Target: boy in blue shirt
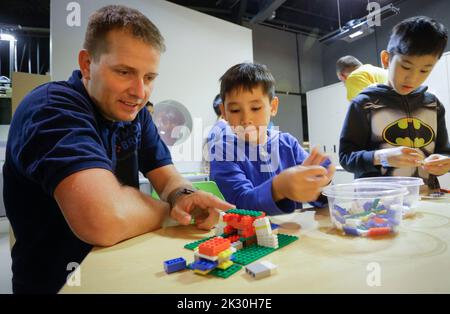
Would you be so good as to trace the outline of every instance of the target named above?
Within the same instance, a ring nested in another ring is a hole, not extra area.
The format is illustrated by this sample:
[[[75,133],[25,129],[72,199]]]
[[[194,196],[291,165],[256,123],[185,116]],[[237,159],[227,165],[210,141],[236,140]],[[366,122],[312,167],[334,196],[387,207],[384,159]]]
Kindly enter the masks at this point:
[[[382,64],[388,69],[388,85],[379,84],[366,89],[354,98],[348,111],[340,139],[340,162],[344,169],[354,173],[356,178],[379,176],[414,176],[423,178],[430,188],[440,187],[436,177],[450,171],[450,148],[445,121],[445,111],[443,106],[434,95],[426,91],[427,87],[422,85],[441,56],[447,44],[447,31],[443,25],[427,17],[414,17],[402,21],[394,27],[387,49],[381,53]]]
[[[301,207],[301,202],[312,202],[317,200],[320,195],[320,189],[329,183],[334,173],[334,168],[326,157],[314,149],[309,157],[295,138],[287,133],[282,133],[273,128],[268,129],[270,118],[276,115],[278,107],[278,99],[275,95],[275,81],[272,75],[264,65],[249,63],[243,63],[232,67],[221,77],[221,90],[220,94],[223,102],[221,106],[222,114],[229,124],[230,128],[225,129],[223,135],[216,140],[211,148],[211,177],[218,185],[227,201],[231,202],[239,208],[263,211],[270,215],[287,213]],[[325,163],[329,165],[328,169],[324,168],[320,163]],[[317,202],[318,206],[324,202]]]

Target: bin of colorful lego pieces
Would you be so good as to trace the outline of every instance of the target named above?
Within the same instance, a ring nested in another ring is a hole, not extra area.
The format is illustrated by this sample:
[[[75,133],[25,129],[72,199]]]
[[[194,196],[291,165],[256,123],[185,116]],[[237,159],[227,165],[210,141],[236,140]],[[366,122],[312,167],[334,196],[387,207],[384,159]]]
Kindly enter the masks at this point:
[[[367,183],[376,183],[385,184],[383,183],[392,184],[397,184],[403,186],[408,190],[408,194],[404,196],[403,203],[403,218],[415,215],[414,208],[417,208],[417,204],[420,199],[419,190],[420,192],[420,186],[424,184],[423,179],[415,177],[401,177],[391,176],[389,177],[378,177],[360,178],[355,180],[354,182]]]
[[[327,196],[329,205],[331,220],[336,227],[347,235],[360,236],[373,236],[387,234],[397,231],[397,227],[400,223],[402,219],[402,211],[403,197],[408,193],[406,188],[400,185],[388,184],[366,183],[352,183],[329,186],[324,189],[323,194]]]

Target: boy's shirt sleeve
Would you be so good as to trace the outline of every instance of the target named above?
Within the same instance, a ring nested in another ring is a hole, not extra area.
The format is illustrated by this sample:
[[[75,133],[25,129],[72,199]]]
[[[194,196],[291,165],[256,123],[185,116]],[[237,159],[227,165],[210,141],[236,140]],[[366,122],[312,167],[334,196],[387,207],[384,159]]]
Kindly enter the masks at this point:
[[[211,160],[211,178],[216,182],[225,198],[229,202],[233,204],[238,208],[263,211],[270,215],[284,214],[283,208],[286,202],[276,202],[273,200],[272,189],[272,185],[273,177],[256,186],[248,179],[245,173],[236,162],[230,161],[221,161]],[[282,207],[281,209],[278,205]]]
[[[437,121],[436,140],[435,153],[450,156],[450,146],[448,132],[445,119],[445,109],[441,102],[437,100],[438,104],[437,115]]]
[[[340,163],[344,169],[352,173],[369,172],[374,172],[379,171],[379,168],[373,165],[374,151],[372,150],[367,150],[367,146],[370,141],[370,123],[363,111],[362,107],[355,102],[352,102],[347,113],[341,133],[340,138],[339,159]]]

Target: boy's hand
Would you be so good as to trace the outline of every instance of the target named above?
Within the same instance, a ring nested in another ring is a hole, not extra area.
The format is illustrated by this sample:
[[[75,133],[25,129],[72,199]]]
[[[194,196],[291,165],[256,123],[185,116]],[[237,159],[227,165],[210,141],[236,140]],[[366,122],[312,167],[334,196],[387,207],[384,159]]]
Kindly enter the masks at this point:
[[[334,175],[335,171],[335,167],[331,162],[328,157],[328,156],[318,151],[317,147],[314,147],[308,157],[303,161],[302,166],[321,166],[327,169],[327,176],[329,180],[327,184],[329,184],[331,181]]]
[[[450,171],[450,157],[438,154],[432,154],[424,160],[423,164],[423,168],[431,174],[438,176],[445,174]]]
[[[421,165],[424,158],[423,153],[418,149],[408,147],[400,146],[402,147],[389,148],[375,151],[374,158],[374,165],[380,165],[399,168],[404,167],[417,167]]]
[[[329,172],[323,167],[315,165],[313,166],[294,166],[283,171],[273,179],[272,186],[272,192],[274,200],[278,201],[285,198],[299,202],[308,202],[315,201],[321,193],[321,188],[329,183],[330,179],[328,176]],[[335,170],[331,170],[333,174]]]

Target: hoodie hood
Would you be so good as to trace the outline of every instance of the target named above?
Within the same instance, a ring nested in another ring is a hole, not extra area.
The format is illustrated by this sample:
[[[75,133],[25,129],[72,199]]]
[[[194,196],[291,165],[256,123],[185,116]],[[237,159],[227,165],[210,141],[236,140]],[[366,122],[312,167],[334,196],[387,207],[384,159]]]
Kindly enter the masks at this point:
[[[392,87],[384,84],[375,84],[377,85],[372,85],[362,91],[358,96],[353,99],[353,103],[354,102],[361,104],[365,104],[369,103],[387,106],[396,107],[402,107],[405,102],[410,106],[410,109],[414,109],[429,103],[436,101],[435,96],[427,92],[428,87],[423,85],[419,87],[410,93],[406,95],[401,95],[396,92]]]

